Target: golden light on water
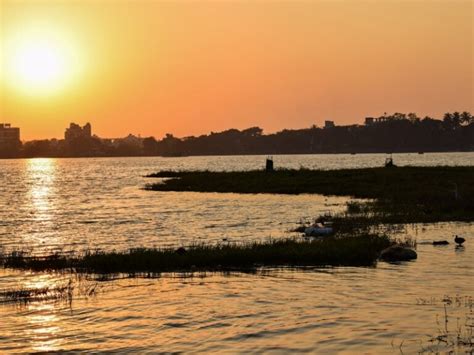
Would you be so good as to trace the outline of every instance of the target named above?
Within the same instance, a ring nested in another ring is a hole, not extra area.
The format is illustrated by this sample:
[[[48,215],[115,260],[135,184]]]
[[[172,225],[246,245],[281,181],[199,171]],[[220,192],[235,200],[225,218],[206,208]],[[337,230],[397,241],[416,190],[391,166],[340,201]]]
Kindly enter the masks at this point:
[[[32,302],[27,304],[28,310],[26,320],[29,325],[25,331],[25,336],[31,339],[31,350],[37,352],[42,352],[57,351],[60,347],[62,340],[57,336],[61,331],[61,320],[57,314],[58,310],[57,304],[53,302]],[[28,278],[25,282],[24,287],[31,290],[57,287],[57,281],[53,279],[50,275],[38,275]]]
[[[55,313],[56,309],[55,305],[51,303],[40,303],[38,304],[32,304],[30,307],[32,312],[30,316],[28,316],[28,322],[30,323],[29,334],[32,340],[31,349],[35,352],[46,352],[57,351],[62,343],[61,339],[54,335],[60,332],[60,323],[58,317]]]
[[[56,173],[57,163],[56,159],[46,158],[30,159],[26,161],[26,171],[29,184],[27,194],[27,201],[28,205],[26,207],[30,212],[31,219],[40,225],[40,229],[29,230],[23,237],[26,244],[36,244],[61,245],[60,234],[56,232],[56,228],[55,215],[58,211],[55,205],[56,181]]]
[[[31,181],[29,192],[31,207],[33,207],[34,211],[38,218],[46,218],[51,208],[50,196],[54,185],[56,163],[55,159],[47,158],[42,158],[40,159],[31,159],[27,161],[28,167],[28,174]]]

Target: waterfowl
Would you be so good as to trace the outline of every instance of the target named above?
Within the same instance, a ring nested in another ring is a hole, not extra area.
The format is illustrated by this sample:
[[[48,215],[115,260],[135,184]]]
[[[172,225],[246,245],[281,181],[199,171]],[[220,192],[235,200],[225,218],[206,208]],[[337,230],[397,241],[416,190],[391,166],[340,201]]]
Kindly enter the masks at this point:
[[[456,234],[454,240],[458,245],[462,245],[465,242],[465,238],[460,237],[457,235]]]

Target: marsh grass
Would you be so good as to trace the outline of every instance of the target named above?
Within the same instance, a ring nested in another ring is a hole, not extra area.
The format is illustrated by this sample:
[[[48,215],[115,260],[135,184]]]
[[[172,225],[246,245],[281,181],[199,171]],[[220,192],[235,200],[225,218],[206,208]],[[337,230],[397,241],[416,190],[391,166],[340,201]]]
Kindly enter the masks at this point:
[[[205,245],[207,244],[193,245],[179,250],[167,248],[157,249],[138,248],[122,252],[104,252],[100,251],[88,252],[78,256],[57,254],[43,257],[31,256],[19,252],[1,256],[1,263],[4,267],[38,271],[65,271],[101,274],[127,273],[132,276],[135,274],[171,272],[227,271],[238,270],[254,270],[262,266],[275,267],[338,266],[373,266],[382,250],[394,243],[386,235],[372,235],[368,234],[350,237],[346,236],[311,240],[296,238],[239,244]]]
[[[312,221],[303,219],[298,222],[296,227],[289,229],[288,232],[304,233],[305,229],[313,223],[311,222],[321,223],[327,226],[332,226],[335,236],[349,236],[365,234],[371,234],[388,235],[399,234],[407,229],[407,224],[403,223],[388,223],[385,218],[378,216],[377,213],[372,212],[370,207],[365,203],[348,201],[346,210],[338,213],[330,214],[327,213],[319,216]],[[397,244],[410,247],[416,247],[416,240],[411,240],[408,236],[402,239],[393,239]]]
[[[78,297],[83,298],[89,298],[94,297],[100,292],[104,290],[98,278],[89,279],[78,273],[75,273],[68,276],[68,280],[51,280],[49,286],[39,287],[14,287],[7,289],[0,290],[0,304],[13,304],[23,306],[32,303],[67,303],[71,306],[73,299]]]
[[[433,335],[428,335],[426,339],[405,339],[396,344],[395,340],[392,340],[392,347],[398,346],[400,353],[404,353],[404,348],[410,344],[419,344],[418,354],[426,353],[437,354],[443,353],[448,354],[461,353],[472,354],[474,350],[474,323],[473,300],[471,296],[459,296],[461,295],[452,296],[446,295],[439,299],[435,297],[425,298],[421,297],[416,300],[417,305],[431,307],[441,305],[440,313],[435,315],[436,330]]]
[[[421,340],[421,349],[420,353],[437,353],[444,352],[449,353],[460,352],[473,354],[474,348],[474,304],[471,296],[444,296],[441,301],[443,307],[441,314],[436,314],[437,333],[428,337],[426,344]],[[421,305],[435,305],[439,302],[434,298],[428,300],[420,299],[416,302]],[[463,309],[465,314],[461,317],[453,314],[454,309]]]
[[[36,288],[25,288],[15,289],[0,291],[0,303],[28,303],[36,301],[48,301],[52,300],[56,301],[63,300],[69,301],[72,300],[72,295],[74,287],[70,285],[64,286],[50,287]]]
[[[95,296],[99,291],[100,287],[98,282],[96,281],[91,282],[75,275],[77,277],[71,276],[67,282],[57,281],[51,281],[51,286],[41,287],[33,287],[27,288],[23,287],[0,290],[0,304],[8,304],[12,303],[21,305],[25,305],[34,302],[66,302],[71,303],[74,297],[78,296],[87,298]]]
[[[474,221],[474,167],[399,167],[394,169],[380,168],[352,169],[333,170],[283,169],[269,173],[262,171],[228,172],[190,171],[179,172],[173,171],[164,171],[149,175],[149,177],[166,178],[158,183],[146,184],[145,189],[159,191],[231,192],[236,193],[315,194],[347,196],[372,200],[362,203],[353,203],[348,206],[348,216],[352,216],[352,223],[425,223],[447,221]]]

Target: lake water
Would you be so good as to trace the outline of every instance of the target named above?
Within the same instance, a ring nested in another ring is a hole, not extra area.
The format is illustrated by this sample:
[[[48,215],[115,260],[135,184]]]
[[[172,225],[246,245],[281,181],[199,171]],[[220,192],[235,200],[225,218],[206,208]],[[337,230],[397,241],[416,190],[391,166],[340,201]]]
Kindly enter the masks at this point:
[[[474,223],[450,223],[409,226],[400,234],[414,237],[418,242],[418,261],[398,265],[380,263],[374,268],[334,268],[302,270],[269,270],[256,274],[212,274],[187,277],[168,275],[158,279],[125,279],[97,283],[95,295],[90,297],[79,291],[72,302],[52,301],[0,305],[0,352],[33,352],[71,350],[83,351],[192,352],[236,352],[389,353],[412,353],[424,350],[446,351],[454,349],[442,343],[426,341],[444,330],[445,303],[450,334],[455,335],[456,329],[467,330],[473,325],[472,305],[474,292]],[[344,209],[347,199],[343,197],[182,193],[145,192],[142,188],[149,180],[144,175],[161,170],[186,170],[191,169],[234,170],[263,168],[265,156],[227,157],[48,159],[0,160],[0,247],[3,251],[26,250],[38,254],[96,249],[119,250],[144,246],[175,246],[203,242],[217,243],[246,241],[289,236],[300,219],[308,219],[325,212]],[[304,167],[324,169],[381,166],[386,158],[383,154],[352,155],[306,155],[274,157],[276,167]],[[26,273],[7,269],[0,271],[0,290],[63,285],[69,281],[69,275]],[[396,165],[474,165],[474,153],[394,154]],[[437,247],[423,243],[438,239],[450,239],[455,232],[468,238],[464,249],[453,246]],[[96,284],[94,280],[73,280],[77,289]],[[466,348],[453,348],[462,353]]]

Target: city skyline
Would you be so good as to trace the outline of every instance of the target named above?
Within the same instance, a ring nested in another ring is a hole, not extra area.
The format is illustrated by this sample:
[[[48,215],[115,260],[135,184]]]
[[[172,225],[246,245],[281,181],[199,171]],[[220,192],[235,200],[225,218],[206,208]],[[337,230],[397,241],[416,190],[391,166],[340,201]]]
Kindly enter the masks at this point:
[[[278,131],[267,131],[264,127],[254,126],[262,129],[262,133],[267,134],[272,134],[287,130],[298,130],[312,128],[328,128],[350,126],[365,126],[370,125],[376,122],[384,122],[386,117],[389,120],[396,116],[400,119],[408,119],[410,118],[418,120],[430,119],[441,120],[446,120],[446,116],[452,113],[445,113],[439,117],[424,116],[420,116],[416,113],[403,113],[395,112],[391,114],[384,112],[383,115],[371,116],[367,116],[358,121],[340,124],[340,122],[326,119],[320,120],[323,124],[317,124],[316,121],[305,127],[285,127]],[[83,130],[87,132],[86,136],[90,137],[94,136],[105,139],[120,139],[127,136],[146,137],[152,137],[158,139],[165,138],[170,135],[183,139],[193,137],[197,137],[203,135],[224,132],[230,130],[245,130],[253,127],[245,127],[241,128],[233,127],[228,127],[216,132],[212,131],[204,132],[202,134],[194,135],[180,136],[176,135],[172,132],[168,132],[161,136],[156,136],[142,132],[139,133],[130,131],[122,136],[112,137],[102,136],[96,133],[92,134],[92,126],[93,120],[77,120],[69,122],[68,126],[64,128],[60,137],[40,137],[29,140],[46,140],[53,139],[61,140],[66,138],[70,131],[77,131],[81,132]],[[23,127],[12,127],[16,125],[9,122],[0,122],[1,127],[6,126],[19,132],[16,133],[20,138],[20,131]],[[470,112],[465,111],[461,113],[457,111],[454,113],[461,115],[468,115],[472,117]],[[25,139],[18,139],[22,142],[29,141]],[[466,121],[465,124],[471,123]]]
[[[198,136],[177,137],[172,134],[167,134],[163,137],[143,136],[130,134],[125,137],[113,138],[101,137],[93,133],[92,125],[88,122],[82,126],[73,122],[64,130],[64,139],[49,139],[26,141],[20,142],[20,128],[0,123],[0,158],[67,157],[141,156],[171,156],[178,157],[194,155],[231,155],[286,154],[373,153],[393,152],[397,153],[406,152],[473,151],[474,117],[468,112],[444,113],[442,120],[430,117],[420,117],[413,113],[404,114],[397,113],[375,117],[366,117],[363,124],[338,125],[335,121],[326,120],[323,127],[312,126],[301,129],[284,129],[278,132],[267,134],[262,128],[255,126],[241,130],[233,128]]]
[[[70,120],[67,127],[63,127],[61,135],[53,137],[36,137],[32,139],[19,139],[23,142],[31,140],[63,139],[72,126],[74,126],[82,129],[87,125],[91,126],[94,120]],[[307,127],[285,127],[281,130],[287,129],[292,130],[305,129],[311,127],[327,128],[330,125],[339,126],[337,121],[326,119],[316,120]],[[146,132],[133,132],[132,128],[130,131],[123,136],[132,135],[142,137],[153,137],[159,139],[169,134],[181,138],[191,137],[195,135],[179,136],[174,134],[174,132],[167,132],[161,136],[156,136],[149,134]],[[364,117],[357,121],[348,123],[347,125],[367,125],[367,119],[373,118],[371,117]],[[7,120],[4,123],[0,118],[0,125],[18,126],[14,128],[23,131],[26,127],[20,127],[16,124]],[[243,127],[239,128],[235,127],[226,127],[220,131],[224,131],[234,129],[246,129],[250,127]],[[122,137],[112,137],[99,135],[94,132],[96,136],[109,139],[120,138]],[[271,132],[262,127],[264,133],[267,134],[276,133],[280,131]],[[213,131],[208,131],[194,136],[198,136],[212,133]],[[81,123],[85,125],[84,127],[81,127]],[[387,115],[386,111],[383,115]],[[321,124],[317,124],[317,122],[321,122]],[[25,130],[29,130],[27,126]]]
[[[18,1],[3,0],[0,6],[0,31],[2,60],[0,120],[24,127],[22,134],[25,140],[60,137],[69,121],[93,121],[98,136],[119,137],[128,134],[133,125],[135,134],[145,134],[160,137],[169,132],[181,137],[228,129],[261,126],[269,133],[286,128],[301,128],[331,120],[344,124],[358,123],[368,116],[376,116],[386,112],[415,112],[419,115],[439,117],[446,111],[473,111],[472,2],[463,0],[448,2],[429,1],[287,2],[155,2],[114,2]]]

